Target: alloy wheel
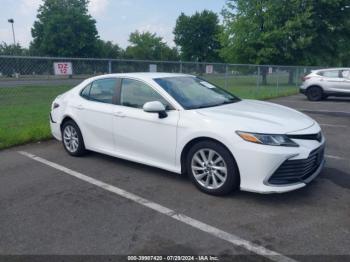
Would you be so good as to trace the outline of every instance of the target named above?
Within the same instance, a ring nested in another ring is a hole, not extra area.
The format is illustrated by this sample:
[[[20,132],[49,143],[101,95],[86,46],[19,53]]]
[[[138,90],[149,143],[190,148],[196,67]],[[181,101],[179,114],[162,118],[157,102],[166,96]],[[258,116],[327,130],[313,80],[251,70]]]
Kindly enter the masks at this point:
[[[68,125],[64,128],[63,135],[63,141],[66,148],[69,152],[74,153],[78,150],[79,145],[79,141],[78,134],[74,127],[70,125]]]
[[[202,186],[207,189],[217,189],[221,187],[225,182],[227,178],[227,166],[223,158],[219,153],[212,149],[200,149],[193,155],[191,163],[191,167],[194,177],[198,183]]]

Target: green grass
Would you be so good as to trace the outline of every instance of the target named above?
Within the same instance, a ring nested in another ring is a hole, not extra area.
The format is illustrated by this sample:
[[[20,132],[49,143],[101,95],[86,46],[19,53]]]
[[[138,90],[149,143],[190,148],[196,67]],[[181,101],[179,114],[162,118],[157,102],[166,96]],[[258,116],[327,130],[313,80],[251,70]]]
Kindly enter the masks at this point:
[[[0,149],[29,142],[44,140],[51,138],[49,123],[49,116],[50,106],[54,98],[58,95],[70,89],[72,86],[28,86],[26,87],[0,87]],[[227,90],[242,98],[268,99],[274,97],[285,96],[297,93],[297,87],[282,83],[286,80],[280,77],[280,83],[278,89],[274,78],[268,79],[269,85],[257,87],[255,78],[251,76],[246,76],[232,77],[226,82],[223,77],[203,76],[209,81],[223,87],[227,86]]]
[[[51,137],[49,125],[49,114],[51,102],[57,96],[72,87],[65,86],[37,87],[32,86],[30,87],[20,87],[0,88],[0,149],[33,141],[37,141],[47,139]]]
[[[291,95],[298,93],[298,88],[295,84],[293,85],[288,84],[288,75],[272,76],[268,76],[267,79],[268,85],[261,85],[257,86],[257,81],[256,77],[252,76],[232,76],[226,81],[224,77],[207,76],[201,76],[212,83],[222,87],[241,98],[252,99],[258,99],[262,100]]]

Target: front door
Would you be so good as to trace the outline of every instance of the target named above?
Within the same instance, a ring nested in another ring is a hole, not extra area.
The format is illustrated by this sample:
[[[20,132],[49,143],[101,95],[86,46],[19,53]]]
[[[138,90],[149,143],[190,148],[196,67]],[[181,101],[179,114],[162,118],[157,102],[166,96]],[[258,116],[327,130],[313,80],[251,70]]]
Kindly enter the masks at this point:
[[[179,117],[179,112],[173,109],[167,101],[149,85],[143,82],[137,80],[124,78],[121,84],[120,101],[120,105],[116,105],[114,109],[114,124],[116,152],[126,158],[132,160],[143,163],[149,164],[167,169],[172,169],[175,164],[176,138],[177,125]],[[143,106],[146,102],[159,101],[166,106],[168,116],[160,119],[158,113],[148,113],[143,110]]]

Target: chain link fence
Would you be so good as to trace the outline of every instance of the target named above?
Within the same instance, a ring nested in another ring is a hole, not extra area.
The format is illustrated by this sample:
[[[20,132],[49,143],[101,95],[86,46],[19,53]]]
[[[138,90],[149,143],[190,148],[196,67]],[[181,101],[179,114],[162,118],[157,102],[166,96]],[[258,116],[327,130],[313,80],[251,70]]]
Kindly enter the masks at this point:
[[[58,95],[71,88],[87,78],[98,75],[112,73],[139,72],[147,72],[151,71],[190,74],[199,76],[229,91],[242,98],[249,98],[264,99],[279,96],[283,96],[297,93],[302,76],[311,71],[314,67],[262,65],[227,64],[219,63],[203,63],[172,61],[157,61],[113,59],[66,58],[40,57],[0,56],[0,148],[29,141],[50,137],[48,122],[48,114],[52,100]]]

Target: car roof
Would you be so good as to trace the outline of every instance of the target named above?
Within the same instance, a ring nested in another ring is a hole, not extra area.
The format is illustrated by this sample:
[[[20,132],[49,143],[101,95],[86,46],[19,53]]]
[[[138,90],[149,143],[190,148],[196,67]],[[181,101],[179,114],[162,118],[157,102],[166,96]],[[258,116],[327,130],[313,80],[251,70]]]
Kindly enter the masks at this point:
[[[313,70],[317,72],[324,71],[329,71],[336,70],[334,71],[339,70],[350,70],[350,68],[324,68],[326,69],[321,69]]]
[[[110,74],[100,75],[89,79],[96,79],[112,77],[127,77],[140,79],[147,80],[159,78],[176,77],[183,77],[185,76],[190,77],[194,77],[193,75],[174,73],[161,73],[155,72],[157,73],[147,72],[139,72],[135,73],[122,73]]]

